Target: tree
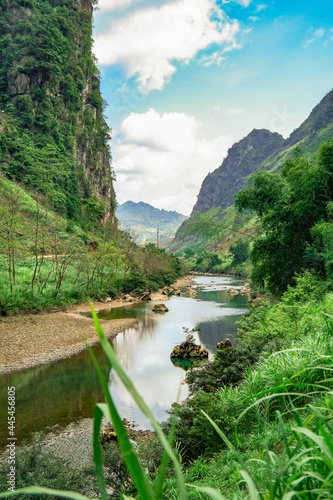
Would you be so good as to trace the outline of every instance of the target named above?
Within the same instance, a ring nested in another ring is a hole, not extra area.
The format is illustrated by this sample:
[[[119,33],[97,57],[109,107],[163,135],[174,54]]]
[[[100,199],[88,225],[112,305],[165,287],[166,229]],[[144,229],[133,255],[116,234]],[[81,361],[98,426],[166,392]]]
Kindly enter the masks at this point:
[[[15,188],[6,193],[6,194],[3,198],[2,206],[0,208],[0,237],[3,241],[7,257],[10,288],[12,299],[14,299],[14,286],[16,283],[16,258],[21,246],[21,232],[24,227],[21,214],[23,204],[22,193],[20,189]]]
[[[313,232],[314,226],[329,219],[328,207],[333,194],[331,188],[333,177],[333,155],[332,140],[322,146],[316,159],[310,160],[298,153],[286,163],[279,174],[260,172],[252,178],[252,187],[239,192],[236,198],[236,206],[239,210],[248,209],[254,210],[260,218],[262,223],[262,232],[254,242],[251,257],[253,265],[252,278],[255,283],[262,285],[274,293],[280,294],[286,290],[287,286],[295,284],[294,275],[305,269],[312,269],[322,277],[326,278],[326,269],[322,253],[323,239]]]

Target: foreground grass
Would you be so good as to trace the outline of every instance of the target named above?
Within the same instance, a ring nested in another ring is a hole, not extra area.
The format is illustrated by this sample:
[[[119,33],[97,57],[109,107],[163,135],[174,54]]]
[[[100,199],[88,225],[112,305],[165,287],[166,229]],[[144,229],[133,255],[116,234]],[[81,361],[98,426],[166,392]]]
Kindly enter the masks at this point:
[[[271,307],[270,312],[276,320],[279,314],[286,321],[294,322],[296,316],[299,329],[294,335],[292,328],[285,328],[285,349],[269,354],[265,353],[255,367],[247,370],[241,382],[234,386],[223,387],[214,392],[200,392],[180,407],[178,413],[173,419],[169,439],[165,436],[131,381],[120,365],[112,349],[106,340],[94,314],[95,325],[104,350],[112,366],[140,409],[151,421],[163,450],[158,469],[148,471],[145,462],[130,441],[108,390],[107,382],[96,360],[94,360],[106,401],[96,406],[94,430],[94,457],[97,482],[101,499],[109,499],[103,465],[103,456],[99,442],[99,433],[102,416],[106,415],[111,418],[116,431],[121,453],[130,475],[118,484],[114,497],[129,498],[126,494],[138,495],[135,498],[156,500],[160,498],[180,500],[205,498],[226,499],[288,500],[292,498],[309,499],[327,499],[333,497],[333,321],[330,314],[333,304],[333,297],[330,293],[320,301],[314,299],[316,289],[311,290],[310,276],[304,276],[295,290],[289,290],[280,303]],[[77,499],[88,498],[76,493],[32,488],[21,490],[22,494],[48,495]],[[186,448],[198,449],[201,444],[201,452],[197,459],[185,467],[181,457]],[[271,318],[264,306],[268,339],[273,336],[274,322],[269,327]],[[124,491],[123,483],[134,485],[136,490]],[[172,447],[176,423],[178,444]],[[284,316],[286,306],[294,308],[292,314]],[[261,343],[265,334],[263,330],[257,332]],[[304,309],[311,315],[305,322]],[[12,495],[8,492],[0,495],[0,499]],[[250,319],[246,323],[255,325],[257,320]],[[281,330],[275,330],[276,339],[281,335]],[[311,316],[313,328],[307,327]],[[299,339],[300,331],[305,334]]]
[[[180,407],[177,437],[185,458],[196,457],[188,466],[185,476],[185,482],[198,486],[209,486],[219,490],[226,499],[246,498],[278,499],[300,498],[304,499],[333,498],[333,393],[332,389],[333,373],[333,324],[330,315],[333,303],[333,294],[328,294],[320,301],[313,300],[318,291],[310,292],[302,280],[298,288],[289,292],[282,301],[273,306],[264,305],[261,312],[257,311],[247,322],[249,337],[247,341],[255,342],[256,334],[259,342],[266,340],[278,339],[284,343],[285,349],[270,354],[266,351],[254,368],[245,372],[242,382],[235,386],[223,387],[212,392],[211,388],[195,392],[193,397]],[[173,478],[166,480],[163,499],[177,499]],[[190,490],[189,498],[208,498],[203,494]],[[219,429],[208,427],[206,413],[211,417]],[[201,383],[193,387],[204,387],[201,380],[206,377],[198,372],[198,379]],[[260,316],[260,329],[257,323]],[[243,322],[243,333],[246,328]]]

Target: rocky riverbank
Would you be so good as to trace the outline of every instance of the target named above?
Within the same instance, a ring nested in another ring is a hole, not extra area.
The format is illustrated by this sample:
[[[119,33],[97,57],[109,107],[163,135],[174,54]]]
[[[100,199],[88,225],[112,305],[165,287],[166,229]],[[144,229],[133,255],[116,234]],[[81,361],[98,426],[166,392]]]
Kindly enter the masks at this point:
[[[70,308],[65,312],[59,312],[35,314],[27,314],[5,317],[0,319],[0,375],[36,366],[45,364],[75,355],[86,348],[83,337],[91,347],[99,342],[92,319],[84,316],[80,313],[90,311],[90,304],[87,302]],[[126,319],[117,319],[109,321],[100,321],[106,336],[110,339],[136,323],[137,319],[130,318]],[[141,297],[146,300],[167,300],[169,292],[176,291],[181,287],[192,285],[193,277],[188,276],[179,279],[167,290],[163,289],[150,297],[146,296]],[[130,302],[139,302],[140,298],[123,296],[117,299],[100,302],[95,301],[93,304],[96,311],[107,308],[120,307]]]

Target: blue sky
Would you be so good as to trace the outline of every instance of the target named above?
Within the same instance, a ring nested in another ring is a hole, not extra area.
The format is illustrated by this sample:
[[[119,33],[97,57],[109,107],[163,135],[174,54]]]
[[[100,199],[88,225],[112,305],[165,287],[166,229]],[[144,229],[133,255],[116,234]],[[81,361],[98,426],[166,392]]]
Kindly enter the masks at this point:
[[[333,0],[327,0],[262,0],[99,0],[99,7],[94,16],[94,47],[101,73],[101,88],[103,97],[107,102],[106,116],[113,131],[112,148],[113,164],[117,177],[116,187],[117,199],[121,203],[127,200],[145,201],[159,208],[190,213],[204,177],[220,165],[230,146],[247,135],[254,128],[267,128],[286,137],[301,124],[313,108],[333,87]]]

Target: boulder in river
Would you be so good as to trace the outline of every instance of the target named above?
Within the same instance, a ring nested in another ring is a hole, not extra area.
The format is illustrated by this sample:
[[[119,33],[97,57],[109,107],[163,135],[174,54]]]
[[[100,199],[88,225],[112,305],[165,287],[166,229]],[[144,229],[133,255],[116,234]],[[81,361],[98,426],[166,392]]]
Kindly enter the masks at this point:
[[[173,358],[208,358],[208,350],[204,348],[203,349],[201,345],[197,345],[194,343],[186,340],[180,344],[174,347],[173,351],[171,353],[170,357]]]
[[[155,312],[167,312],[170,310],[164,305],[166,304],[158,304],[154,305],[154,306],[152,310]]]
[[[191,288],[190,287],[187,291],[187,295],[191,298],[195,297],[197,295],[197,291]]]
[[[232,344],[229,338],[224,339],[226,340],[217,343],[217,349],[219,350],[227,348],[232,347]]]

